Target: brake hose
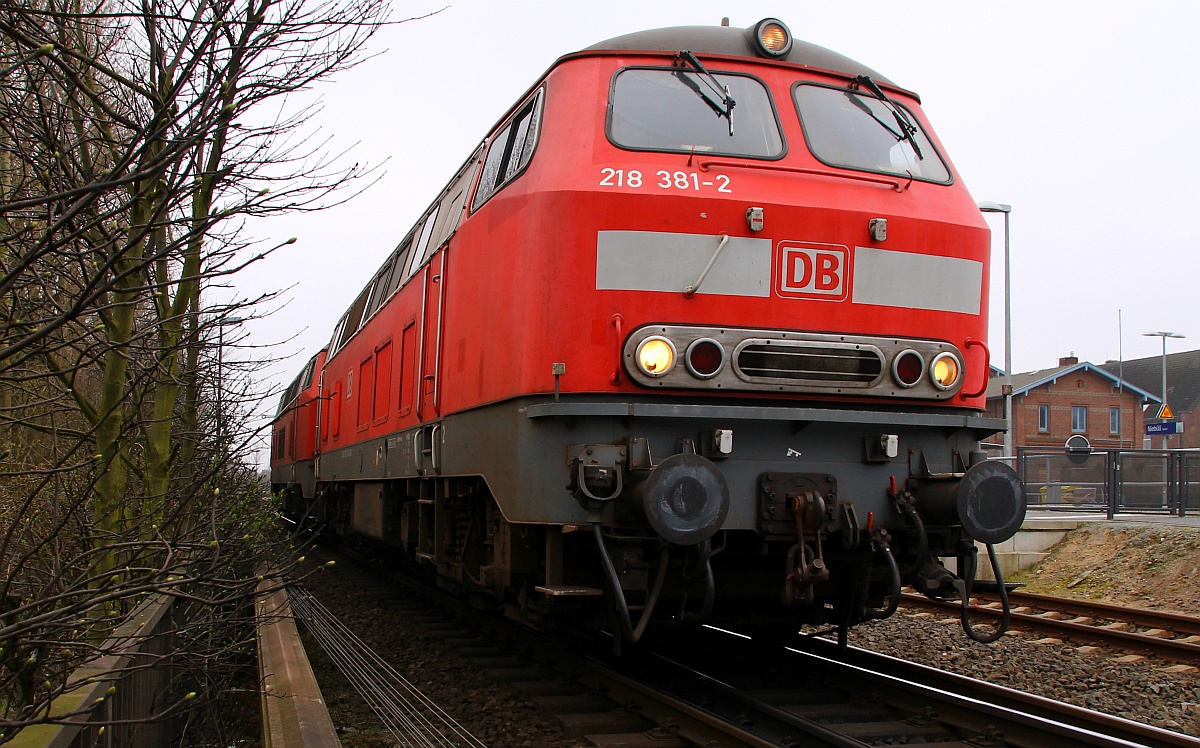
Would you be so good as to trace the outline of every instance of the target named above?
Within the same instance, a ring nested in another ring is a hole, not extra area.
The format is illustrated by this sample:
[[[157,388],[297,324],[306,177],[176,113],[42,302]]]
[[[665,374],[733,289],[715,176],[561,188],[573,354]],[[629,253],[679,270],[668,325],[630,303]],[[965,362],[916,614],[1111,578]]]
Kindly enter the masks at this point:
[[[600,523],[595,521],[592,525],[603,564],[604,570],[609,580],[617,607],[618,619],[626,640],[635,644],[641,637],[650,619],[665,582],[669,558],[669,548],[665,544],[661,552],[658,571],[652,588],[641,613],[636,628],[632,623],[628,606],[617,574],[605,544]]]
[[[902,515],[913,527],[917,534],[917,547],[913,555],[916,560],[900,574],[905,578],[910,578],[916,575],[921,569],[928,555],[928,536],[921,518],[910,501],[896,499],[893,493],[893,502]]]
[[[892,587],[887,607],[880,609],[864,607],[863,619],[882,619],[890,617],[897,609],[901,598],[901,590],[902,586],[900,573],[896,559],[885,537],[881,534],[875,541],[886,561],[891,574]]]
[[[1002,615],[1000,624],[995,631],[987,635],[978,634],[969,622],[969,601],[975,578],[977,567],[977,548],[972,544],[970,556],[960,556],[970,569],[965,576],[965,581],[961,578],[955,580],[954,585],[958,590],[962,599],[961,620],[962,627],[967,636],[974,641],[985,644],[997,641],[1006,633],[1010,622],[1010,603],[993,544],[986,544],[991,565],[998,588],[1002,604]]]

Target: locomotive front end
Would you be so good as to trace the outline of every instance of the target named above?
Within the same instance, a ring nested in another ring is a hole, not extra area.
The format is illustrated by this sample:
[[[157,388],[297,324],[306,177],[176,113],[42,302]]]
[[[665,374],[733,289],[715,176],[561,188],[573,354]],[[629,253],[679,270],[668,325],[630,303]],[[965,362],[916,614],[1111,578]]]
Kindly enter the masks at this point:
[[[569,489],[591,524],[607,593],[614,598],[626,637],[636,639],[656,606],[660,619],[795,629],[799,623],[833,623],[844,638],[850,625],[894,612],[903,584],[937,597],[966,597],[977,570],[976,543],[988,548],[1013,536],[1025,516],[1024,490],[1011,466],[986,459],[979,442],[1005,425],[980,413],[989,370],[985,340],[989,233],[911,95],[853,61],[793,39],[782,22],[768,18],[750,29],[672,29],[620,37],[587,50],[610,61],[603,141],[596,146],[594,197],[578,220],[595,228],[594,312],[615,336],[615,347],[593,356],[592,367],[612,372],[584,402],[545,404],[534,411],[568,445]]]

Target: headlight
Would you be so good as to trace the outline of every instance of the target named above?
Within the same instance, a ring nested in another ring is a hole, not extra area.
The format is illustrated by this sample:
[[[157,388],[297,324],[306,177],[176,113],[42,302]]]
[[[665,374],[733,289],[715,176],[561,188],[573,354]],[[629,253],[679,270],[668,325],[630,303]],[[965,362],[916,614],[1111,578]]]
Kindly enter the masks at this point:
[[[948,390],[958,382],[961,372],[961,367],[957,358],[952,353],[942,352],[935,357],[930,368],[930,376],[934,385],[942,390]]]
[[[675,366],[677,355],[676,349],[671,341],[661,336],[653,336],[645,339],[638,346],[635,357],[639,368],[645,375],[652,377],[662,377],[671,371]]]

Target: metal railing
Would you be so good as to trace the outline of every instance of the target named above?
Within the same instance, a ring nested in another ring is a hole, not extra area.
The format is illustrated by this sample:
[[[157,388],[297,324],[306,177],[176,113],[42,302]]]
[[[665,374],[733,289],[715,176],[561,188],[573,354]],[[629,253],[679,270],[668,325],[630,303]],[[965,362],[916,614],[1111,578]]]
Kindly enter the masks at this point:
[[[1026,487],[1027,504],[1031,508],[1071,511],[1106,511],[1110,518],[1118,513],[1168,514],[1182,516],[1189,512],[1200,512],[1200,450],[1149,450],[1103,449],[1072,450],[1067,448],[1020,447],[1018,453],[1017,468]]]
[[[153,719],[166,708],[174,670],[171,655],[175,647],[175,597],[159,593],[144,601],[98,649],[102,654],[87,662],[70,675],[64,693],[51,702],[47,715],[50,722],[26,727],[16,734],[8,745],[17,748],[85,748],[117,746],[124,748],[154,748],[170,745],[177,728],[174,719]]]

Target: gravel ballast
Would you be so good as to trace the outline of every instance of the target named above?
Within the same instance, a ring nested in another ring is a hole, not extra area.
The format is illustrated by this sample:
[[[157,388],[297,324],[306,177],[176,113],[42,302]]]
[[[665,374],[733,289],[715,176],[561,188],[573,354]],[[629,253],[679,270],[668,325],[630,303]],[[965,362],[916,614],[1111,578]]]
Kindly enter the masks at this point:
[[[993,644],[980,644],[967,639],[956,616],[901,610],[891,618],[856,627],[850,634],[851,645],[1200,738],[1200,674],[1194,666],[1048,638],[1041,634],[1014,630]],[[312,574],[304,584],[364,640],[477,737],[494,748],[566,748],[584,744],[563,734],[554,716],[540,713],[510,685],[494,682],[438,639],[387,610],[390,603],[358,597],[346,576],[358,572],[336,567]],[[1196,615],[1200,609],[1200,586],[1195,566],[1200,566],[1200,529],[1099,525],[1073,531],[1041,565],[1020,575],[1030,591],[1078,597]],[[310,654],[346,748],[375,748],[396,745],[394,738],[375,723],[344,679],[317,653]]]
[[[1113,649],[1081,646],[1025,631],[1013,631],[994,644],[977,644],[964,636],[957,617],[907,613],[902,609],[895,617],[854,628],[849,642],[864,648],[1057,700],[1200,738],[1200,663],[1184,664]],[[1042,562],[1013,575],[1010,581],[1020,582],[1028,592],[1200,616],[1200,528],[1152,523],[1098,522],[1070,531]]]
[[[852,645],[1059,701],[1200,738],[1200,680],[1194,667],[1104,648],[1078,646],[1031,632],[1011,631],[997,642],[982,645],[966,638],[957,618],[902,611],[891,618],[855,628],[849,640]]]

